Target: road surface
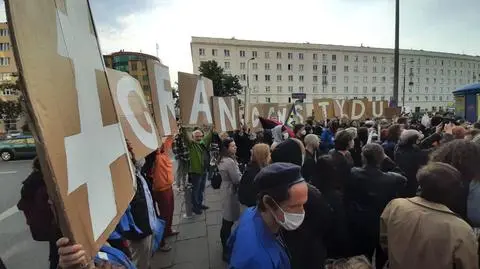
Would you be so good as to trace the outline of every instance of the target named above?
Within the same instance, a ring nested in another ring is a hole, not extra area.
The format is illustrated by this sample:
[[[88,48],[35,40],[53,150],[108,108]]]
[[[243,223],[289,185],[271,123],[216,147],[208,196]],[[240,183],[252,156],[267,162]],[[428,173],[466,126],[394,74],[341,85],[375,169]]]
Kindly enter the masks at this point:
[[[48,254],[48,242],[37,242],[32,240],[29,229],[27,227],[23,213],[17,210],[16,205],[20,197],[20,191],[23,181],[31,171],[32,160],[21,160],[17,161],[7,162],[0,161],[0,256],[4,262],[7,269],[49,269]]]

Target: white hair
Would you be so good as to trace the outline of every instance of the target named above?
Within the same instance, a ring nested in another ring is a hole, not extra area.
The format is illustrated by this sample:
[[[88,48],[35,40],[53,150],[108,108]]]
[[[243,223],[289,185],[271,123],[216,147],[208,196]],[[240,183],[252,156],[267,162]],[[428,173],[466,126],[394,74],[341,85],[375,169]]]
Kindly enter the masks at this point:
[[[313,134],[309,134],[305,136],[304,141],[304,142],[306,146],[313,145],[317,145],[320,141],[319,137],[317,135]]]
[[[197,129],[198,130],[194,130],[192,133],[192,136],[194,136],[198,134],[202,134],[203,136],[203,132],[201,130]]]

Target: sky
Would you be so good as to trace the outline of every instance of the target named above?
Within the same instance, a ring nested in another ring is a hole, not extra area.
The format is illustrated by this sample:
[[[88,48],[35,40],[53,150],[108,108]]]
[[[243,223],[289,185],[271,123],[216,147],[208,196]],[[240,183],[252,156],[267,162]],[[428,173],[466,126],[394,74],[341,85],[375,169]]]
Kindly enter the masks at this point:
[[[138,51],[156,55],[156,43],[159,43],[159,56],[163,63],[170,67],[172,81],[176,80],[178,71],[193,72],[190,46],[191,36],[201,36],[273,41],[298,42],[345,45],[394,48],[394,30],[395,0],[387,0],[235,0],[138,0],[134,1],[120,0],[90,0],[94,19],[102,50],[106,54],[121,50]],[[480,0],[400,0],[400,49],[418,49],[475,55],[480,55],[480,17],[477,13],[480,8]]]

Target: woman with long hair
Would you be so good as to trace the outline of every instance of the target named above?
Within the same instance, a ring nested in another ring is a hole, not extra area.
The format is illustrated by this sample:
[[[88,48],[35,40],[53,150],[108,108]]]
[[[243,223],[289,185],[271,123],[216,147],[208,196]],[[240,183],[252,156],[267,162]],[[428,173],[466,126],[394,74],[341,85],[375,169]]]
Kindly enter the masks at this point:
[[[227,138],[221,141],[219,164],[218,162],[218,170],[221,176],[222,180],[223,204],[222,225],[220,233],[221,242],[223,247],[223,259],[228,260],[226,245],[228,239],[231,233],[231,230],[234,222],[238,220],[240,216],[240,204],[237,195],[238,184],[240,183],[241,175],[236,157],[237,146],[232,138]]]
[[[243,175],[240,182],[238,193],[239,200],[241,204],[247,207],[251,207],[256,205],[257,201],[257,197],[258,191],[254,183],[254,179],[261,169],[267,166],[271,161],[270,147],[266,144],[261,143],[255,145],[252,149],[252,155],[250,163],[248,164],[244,174]]]

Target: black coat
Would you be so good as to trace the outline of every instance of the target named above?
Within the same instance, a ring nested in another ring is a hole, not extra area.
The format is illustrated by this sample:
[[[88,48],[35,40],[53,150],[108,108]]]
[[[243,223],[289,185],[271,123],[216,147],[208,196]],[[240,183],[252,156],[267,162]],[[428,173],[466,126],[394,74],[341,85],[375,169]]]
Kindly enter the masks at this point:
[[[135,195],[130,203],[132,216],[136,225],[142,232],[141,234],[136,232],[135,230],[128,231],[124,235],[127,239],[132,240],[139,240],[144,238],[152,234],[152,230],[150,225],[148,208],[146,199],[149,199],[145,195],[144,188],[140,177],[136,176],[137,187]]]
[[[337,181],[335,184],[335,188],[341,192],[343,193],[344,183],[350,177],[350,173],[351,169],[353,166],[353,160],[349,152],[348,151],[345,155],[340,152],[336,150],[332,150],[328,153],[332,156],[332,161],[338,174]]]
[[[291,257],[291,269],[313,269],[324,268],[325,260],[327,256],[324,239],[329,230],[332,225],[331,218],[332,213],[329,205],[322,193],[312,185],[308,184],[308,198],[307,202],[304,206],[305,212],[305,218],[302,224],[297,230],[291,231],[282,231],[282,236],[284,239]]]
[[[403,192],[406,182],[406,178],[399,174],[391,172],[386,173],[381,171],[378,167],[367,166],[363,168],[353,168],[350,179],[345,184],[345,201],[347,208],[347,213],[353,249],[353,255],[369,254],[373,254],[373,250],[378,244],[380,228],[380,217],[387,204],[393,199],[398,197]]]
[[[315,172],[316,161],[317,155],[319,153],[315,152],[316,153],[312,154],[307,150],[305,153],[305,157],[304,162],[302,168],[302,175],[307,182],[311,182]]]
[[[247,166],[245,171],[242,176],[239,186],[238,193],[239,202],[247,207],[251,207],[256,205],[257,201],[258,190],[254,182],[255,177],[259,173],[261,169],[258,165],[254,163],[247,164]]]
[[[418,184],[416,177],[418,170],[423,166],[427,164],[428,160],[428,155],[429,151],[420,149],[417,145],[405,145],[399,144],[395,153],[395,161],[400,169],[405,173],[407,180],[407,186],[405,192],[403,196],[412,197],[416,195]]]
[[[244,133],[241,136],[239,132],[236,132],[233,137],[235,142],[237,146],[237,154],[236,152],[237,157],[237,161],[242,164],[245,164],[249,162],[251,157],[251,150],[253,146],[253,141],[251,140],[250,139],[248,134]]]

